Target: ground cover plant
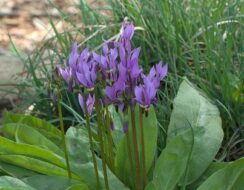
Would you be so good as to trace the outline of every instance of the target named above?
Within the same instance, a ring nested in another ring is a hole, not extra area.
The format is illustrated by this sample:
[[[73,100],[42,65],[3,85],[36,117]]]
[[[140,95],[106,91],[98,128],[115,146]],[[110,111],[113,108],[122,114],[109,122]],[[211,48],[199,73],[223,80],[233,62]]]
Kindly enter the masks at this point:
[[[32,114],[43,119],[25,115],[6,113],[1,128],[1,142],[0,183],[3,189],[16,189],[16,182],[19,189],[127,189],[241,189],[243,185],[243,94],[243,20],[243,0],[205,1],[159,1],[155,0],[149,1],[140,0],[128,1],[109,0],[101,6],[92,6],[81,0],[79,4],[80,13],[74,17],[57,8],[60,14],[60,18],[67,26],[62,33],[58,32],[53,21],[50,19],[51,26],[56,35],[47,41],[25,60],[13,43],[13,49],[19,56],[25,65],[28,75],[26,79],[21,78],[19,88],[22,92],[24,105],[33,106]],[[124,59],[123,52],[135,62],[136,66],[128,69],[133,71],[133,77],[140,73],[131,90],[122,91],[132,85],[124,84],[122,79],[110,72]],[[83,57],[89,68],[73,69],[71,58]],[[126,35],[120,29],[120,25],[125,19],[131,28]],[[95,67],[88,57],[92,57],[103,72],[95,76],[94,71]],[[130,53],[130,48],[141,46]],[[135,24],[133,36],[131,21]],[[158,80],[164,77],[159,87]],[[100,97],[103,101],[96,101],[96,97]],[[164,60],[165,63],[158,64],[159,60]],[[122,44],[124,34],[127,39]],[[98,80],[101,84],[95,88]],[[66,67],[62,64],[66,59]],[[166,78],[166,62],[168,70]],[[104,42],[114,42],[104,45]],[[157,80],[152,80],[153,75]],[[107,62],[112,63],[108,67]],[[59,70],[55,69],[58,64]]]
[[[56,107],[51,104],[51,100],[47,99],[47,89],[51,80],[50,68],[54,69],[56,64],[63,64],[63,60],[67,58],[73,43],[77,39],[80,50],[87,46],[92,50],[100,49],[104,39],[117,39],[119,34],[119,27],[124,18],[134,21],[136,32],[132,45],[141,46],[140,64],[145,71],[149,71],[150,66],[156,64],[158,60],[164,60],[170,67],[164,85],[160,88],[157,96],[160,103],[156,106],[156,112],[159,125],[159,131],[165,138],[157,140],[159,153],[165,146],[166,133],[172,109],[173,99],[176,95],[183,76],[187,76],[196,85],[204,91],[218,108],[223,119],[224,139],[218,155],[218,159],[229,161],[237,159],[243,156],[243,123],[244,119],[243,88],[244,81],[243,76],[243,4],[243,0],[205,1],[195,1],[191,0],[181,1],[145,1],[141,0],[125,1],[108,0],[98,6],[91,6],[85,1],[81,0],[77,6],[81,12],[77,15],[69,15],[50,2],[52,6],[57,8],[60,15],[60,19],[66,26],[63,32],[58,32],[54,22],[50,19],[51,26],[56,35],[52,38],[45,41],[42,46],[36,48],[35,52],[25,60],[16,47],[12,46],[25,65],[28,75],[26,79],[20,79],[19,89],[22,93],[24,107],[34,105],[33,114],[46,119],[57,125]],[[72,93],[65,92],[62,101],[78,113],[82,114],[78,101]],[[77,124],[77,120],[67,107],[63,111],[63,118],[66,126]],[[17,108],[24,109],[19,104]]]
[[[76,41],[63,66],[55,68],[52,73],[52,80],[50,84],[49,95],[57,108],[60,130],[45,120],[30,116],[6,112],[4,118],[1,130],[0,165],[1,172],[0,183],[0,188],[5,189],[123,189],[147,190],[194,189],[204,190],[211,189],[243,189],[244,163],[243,158],[230,162],[222,162],[215,159],[224,137],[219,110],[205,94],[185,77],[181,81],[177,94],[173,102],[173,107],[167,131],[167,138],[158,132],[158,122],[154,107],[160,103],[160,98],[157,94],[158,89],[163,85],[162,81],[168,73],[168,65],[161,62],[153,65],[147,73],[139,64],[140,47],[134,48],[131,43],[135,30],[132,22],[124,21],[117,40],[109,40],[104,42],[101,53],[90,51],[86,48],[79,52]],[[77,126],[70,127],[65,131],[62,108],[69,110],[77,120]],[[67,93],[73,94],[82,110],[80,114],[62,100]],[[165,145],[162,151],[158,151],[157,139],[164,139]]]

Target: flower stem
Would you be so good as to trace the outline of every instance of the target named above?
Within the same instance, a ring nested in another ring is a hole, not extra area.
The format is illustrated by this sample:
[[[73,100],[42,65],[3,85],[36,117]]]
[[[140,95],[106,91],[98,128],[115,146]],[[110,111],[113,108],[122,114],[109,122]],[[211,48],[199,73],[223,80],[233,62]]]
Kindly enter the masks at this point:
[[[136,132],[135,119],[135,112],[133,108],[131,106],[131,115],[132,131],[133,138],[134,150],[135,161],[136,173],[136,190],[141,189],[140,186],[140,169],[139,156],[138,145]]]
[[[60,125],[62,135],[63,145],[64,153],[65,155],[66,165],[68,173],[68,176],[71,180],[71,172],[69,162],[69,158],[67,148],[66,146],[65,133],[63,119],[62,112],[61,101],[61,97],[59,92],[58,97],[57,105],[58,107],[58,113]]]
[[[88,133],[90,143],[91,153],[92,151],[92,156],[94,167],[95,174],[96,178],[97,190],[101,189],[100,188],[100,183],[99,179],[98,170],[97,163],[94,150],[94,146],[92,138],[92,133],[91,129],[89,116],[86,103],[84,103],[85,114],[86,118],[86,122]]]
[[[133,183],[135,179],[135,175],[134,164],[132,163],[134,163],[132,158],[131,149],[130,136],[128,132],[126,133],[127,145],[128,153],[129,157],[130,167],[131,173],[133,176],[132,182],[133,190],[135,188],[135,184]]]
[[[145,154],[145,150],[144,135],[143,119],[143,111],[141,107],[140,107],[139,111],[139,115],[140,131],[141,140],[142,156],[142,170],[143,178],[142,183],[143,181],[143,187],[145,186],[147,178],[146,175],[146,169]]]
[[[111,125],[110,127],[111,121],[110,119],[108,107],[106,105],[106,119],[107,129],[108,145],[108,152],[110,168],[112,168],[112,170],[114,169],[113,156],[113,141],[111,131]]]
[[[104,151],[103,134],[103,128],[102,121],[101,108],[101,104],[100,106],[99,101],[97,93],[95,95],[95,107],[97,116],[98,128],[98,135],[100,143],[101,154],[102,162],[103,172],[104,176],[105,184],[106,189],[109,190],[108,176],[107,175],[106,160]]]

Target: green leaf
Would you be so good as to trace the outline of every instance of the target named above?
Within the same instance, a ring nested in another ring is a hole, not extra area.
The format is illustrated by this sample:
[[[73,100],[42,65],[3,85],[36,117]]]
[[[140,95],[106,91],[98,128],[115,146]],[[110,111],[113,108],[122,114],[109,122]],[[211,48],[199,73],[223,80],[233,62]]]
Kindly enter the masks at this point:
[[[40,132],[33,128],[28,126],[29,125],[18,123],[8,123],[10,124],[5,124],[1,129],[0,127],[0,131],[9,136],[14,136],[17,142],[29,144],[38,146],[42,148],[47,149],[56,153],[57,154],[62,156],[63,155],[63,151],[55,144],[50,140],[40,133]]]
[[[96,181],[93,164],[91,161],[91,157],[90,146],[88,138],[86,135],[84,137],[84,131],[82,128],[78,128],[70,127],[66,133],[67,146],[68,148],[71,160],[70,165],[71,163],[71,170],[76,174],[82,178],[88,185],[90,189],[96,189]],[[121,181],[107,168],[108,176],[109,183],[111,187],[118,189],[126,189]],[[102,174],[102,164],[100,159],[97,159],[98,166],[100,177],[100,182],[104,181]]]
[[[242,190],[244,186],[244,158],[240,158],[242,159],[237,160],[223,168],[219,170],[209,177],[197,190],[208,190],[212,189],[217,190],[231,190],[229,189],[236,190]]]
[[[29,177],[23,179],[24,182],[29,185],[39,190],[63,190],[67,188],[80,183],[81,182],[74,181],[64,177],[56,176],[37,175],[36,175]]]
[[[91,159],[91,154],[89,140],[87,136],[85,135],[84,134],[84,130],[83,130],[79,128],[71,127],[67,130],[66,135],[66,141],[67,147],[71,161],[78,163],[86,163],[90,161]]]
[[[22,181],[16,178],[15,178],[8,176],[1,176],[0,179],[0,189],[5,190],[38,190],[26,184]]]
[[[214,173],[230,164],[230,162],[214,162],[210,164],[210,165],[204,173],[193,183],[188,186],[187,185],[187,190],[196,190],[197,188],[198,187],[208,178]]]
[[[6,163],[2,161],[1,160],[0,166],[0,170],[4,171],[7,174],[13,177],[20,178],[26,177],[29,176],[36,175],[37,173],[33,171],[26,169],[25,168],[16,166],[11,164]]]
[[[148,117],[144,117],[143,120],[145,151],[146,172],[148,172],[152,164],[155,155],[157,143],[157,121],[154,109],[155,108],[151,107],[148,113]],[[115,161],[116,174],[125,184],[132,185],[132,181],[133,179],[130,168],[130,164],[127,145],[127,140],[125,134],[124,135],[120,143],[119,142],[118,148],[116,152]],[[140,160],[142,160],[141,147],[141,138],[139,130],[140,129],[139,122],[139,108],[138,105],[135,109],[135,113],[136,131],[137,131],[136,135],[137,137]],[[129,122],[129,129],[127,135],[129,134],[130,136],[130,140],[131,144],[133,141],[132,136],[132,129],[130,119]],[[132,157],[133,155],[133,146],[131,145],[132,153]],[[128,117],[129,119],[130,117],[130,113]]]
[[[77,184],[79,185],[74,185],[64,190],[89,190],[88,186],[84,184]]]
[[[111,190],[128,190],[129,188],[125,186],[113,172],[107,167],[107,171],[109,186]],[[102,167],[100,162],[100,171],[102,171]]]
[[[155,187],[154,183],[153,182],[149,182],[146,187],[145,190],[156,190]]]
[[[187,138],[188,135],[178,135],[170,141],[162,152],[156,163],[153,176],[153,180],[154,181],[150,182],[154,184],[154,189],[159,190],[174,190],[177,185],[178,182],[184,174],[185,172],[187,163],[189,158],[189,154],[192,148],[191,139]],[[191,131],[190,130],[183,132],[186,133],[191,133]]]
[[[1,167],[0,169],[0,176],[4,176],[8,173],[5,173],[5,172],[1,170]]]
[[[3,123],[4,125],[10,123],[18,123],[25,124],[37,130],[42,134],[53,142],[57,145],[60,146],[61,142],[62,144],[61,136],[61,132],[53,125],[44,120],[37,118],[33,116],[28,115],[16,114],[9,112],[4,112],[3,119]]]
[[[110,111],[110,115],[114,125],[114,130],[112,132],[112,136],[115,148],[116,149],[117,149],[119,144],[123,138],[124,137],[123,128],[123,123],[124,117],[123,119],[123,114],[120,113],[122,112],[117,112],[114,107],[114,105],[113,107],[112,105],[108,107],[109,113]]]
[[[24,155],[32,157],[41,159],[47,161],[63,168],[66,168],[66,165],[64,159],[60,156],[48,150],[43,149],[39,147],[27,144],[19,144],[13,141],[12,141],[0,136],[0,154],[9,154]]]
[[[61,176],[68,177],[67,171],[64,169],[50,163],[40,160],[34,158],[26,157],[28,156],[17,155],[11,154],[13,155],[0,155],[0,160],[1,160],[7,163],[11,164],[28,169],[36,172],[52,176]],[[80,179],[77,175],[73,174],[72,173],[72,178],[77,180],[81,180]]]
[[[84,164],[79,163],[71,162],[71,168],[72,172],[79,176],[88,186],[90,190],[96,190],[96,180],[93,163],[92,162],[88,162]],[[128,189],[110,170],[107,166],[108,181],[111,190],[126,190]],[[103,181],[104,182],[102,167],[102,163],[100,159],[97,159],[98,169],[99,176],[101,184],[105,189]]]
[[[190,128],[192,128],[194,138],[193,141],[193,148],[190,160],[188,164],[187,173],[186,178],[181,180],[181,184],[185,183],[189,184],[193,182],[198,179],[211,163],[219,149],[221,145],[223,138],[223,131],[221,127],[221,119],[217,107],[214,105],[199,91],[185,78],[181,84],[177,95],[174,101],[174,106],[169,125],[167,142],[169,143],[171,141],[178,135],[182,135],[182,133]],[[189,133],[183,133],[189,135],[189,139],[193,135]]]
[[[93,163],[91,162],[86,163],[82,164],[77,163],[73,162],[70,163],[70,164],[72,172],[77,175],[88,185],[89,189],[94,190],[96,190],[96,179],[94,169]],[[102,172],[99,172],[100,181],[103,181],[102,174]]]

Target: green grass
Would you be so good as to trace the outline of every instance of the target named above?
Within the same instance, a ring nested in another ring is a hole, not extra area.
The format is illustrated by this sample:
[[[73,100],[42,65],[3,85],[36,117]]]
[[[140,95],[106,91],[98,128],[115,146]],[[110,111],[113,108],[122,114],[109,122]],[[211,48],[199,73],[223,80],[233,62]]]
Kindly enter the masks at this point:
[[[215,104],[219,107],[223,121],[223,127],[225,134],[225,139],[223,143],[223,149],[218,156],[229,161],[235,157],[231,154],[243,156],[243,141],[244,135],[243,131],[244,123],[244,29],[244,0],[224,0],[220,1],[212,0],[207,1],[203,0],[150,0],[107,0],[103,7],[90,6],[85,1],[80,0],[80,4],[76,6],[80,9],[80,14],[73,17],[58,9],[61,21],[69,24],[61,34],[57,31],[51,18],[50,23],[56,36],[46,41],[24,62],[29,76],[23,83],[29,88],[34,89],[34,93],[26,90],[24,98],[28,104],[35,102],[35,111],[40,115],[49,119],[55,120],[56,116],[53,107],[47,99],[46,94],[47,85],[50,80],[50,68],[63,63],[63,59],[68,57],[68,53],[74,40],[79,38],[80,49],[88,45],[92,49],[99,49],[102,42],[101,36],[105,39],[115,38],[119,31],[121,22],[126,17],[143,30],[137,30],[133,42],[134,47],[141,46],[142,50],[140,64],[146,69],[161,60],[168,64],[170,72],[159,94],[158,118],[160,126],[160,133],[165,134],[169,121],[172,105],[172,101],[177,92],[182,76],[186,76],[204,91]],[[78,103],[75,96],[64,94],[64,102],[75,109],[79,113]],[[67,111],[64,118],[75,123],[75,118]],[[164,145],[164,140],[159,140],[159,151]],[[110,14],[102,14],[105,10]],[[51,6],[56,6],[50,2]],[[80,25],[81,20],[84,25]],[[79,23],[79,28],[76,24]]]

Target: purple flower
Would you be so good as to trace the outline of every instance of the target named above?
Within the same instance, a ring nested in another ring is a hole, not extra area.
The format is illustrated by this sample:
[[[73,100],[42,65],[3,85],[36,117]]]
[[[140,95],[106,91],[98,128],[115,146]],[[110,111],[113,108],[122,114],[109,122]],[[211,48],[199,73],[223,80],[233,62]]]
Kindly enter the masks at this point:
[[[138,78],[142,72],[142,70],[139,65],[138,63],[138,59],[140,52],[141,48],[139,47],[131,51],[131,47],[130,40],[132,39],[134,32],[134,27],[133,23],[125,22],[124,21],[122,28],[122,32],[119,45],[119,56],[121,64],[127,69],[127,73],[126,73],[128,81],[126,82],[130,83],[129,86],[135,86],[136,83]]]
[[[137,80],[137,79],[142,72],[142,70],[139,65],[138,63],[138,59],[140,52],[141,48],[140,47],[135,49],[131,52],[131,56],[129,62],[128,60],[128,64],[127,67],[129,71],[131,76],[130,76],[132,80]]]
[[[96,75],[96,71],[95,66],[92,66],[90,69],[88,65],[85,65],[83,66],[84,72],[81,73],[77,72],[76,73],[77,80],[78,80],[80,84],[88,89],[88,91],[92,91],[94,89],[95,85]]]
[[[60,68],[59,67],[59,72],[62,77],[66,82],[68,85],[70,81],[72,78],[72,71],[70,67],[65,67],[64,69]]]
[[[94,107],[95,99],[95,95],[91,96],[90,93],[86,101],[87,110],[89,115],[91,115],[93,107]],[[80,94],[78,96],[79,103],[84,113],[85,113],[84,101],[84,97]]]
[[[73,86],[74,86],[74,81],[73,79],[77,76],[75,75],[76,71],[76,67],[79,55],[78,54],[78,46],[77,42],[74,42],[69,58],[69,65],[67,65],[67,61],[65,59],[64,64],[64,69],[60,68],[58,68],[59,72],[62,77],[66,82],[68,86],[69,90],[70,91],[71,91]]]
[[[107,78],[111,75],[107,75],[115,71],[117,63],[117,61],[118,53],[117,48],[113,48],[109,49],[107,44],[104,44],[103,47],[103,55],[98,55],[97,53],[93,52],[93,57],[95,61],[99,64],[99,66],[103,72],[103,73]]]
[[[76,79],[76,73],[77,65],[79,57],[78,50],[78,46],[77,42],[74,42],[69,58],[69,65],[67,66],[65,63],[65,67],[69,67],[71,68],[71,71],[74,79]]]
[[[123,77],[124,76],[119,76],[118,80],[111,86],[107,86],[105,90],[106,91],[106,95],[108,99],[109,103],[113,103],[117,105],[120,105],[122,102],[122,96],[126,86],[125,81]]]
[[[159,88],[160,84],[160,81],[167,75],[168,69],[168,65],[166,64],[164,65],[163,66],[161,62],[152,67],[150,71],[148,76],[149,78],[153,83],[155,87],[155,88]]]
[[[149,108],[152,103],[155,103],[156,99],[156,92],[160,85],[160,81],[167,75],[168,70],[168,66],[161,63],[161,62],[152,67],[148,75],[144,75],[142,69],[139,64],[139,56],[141,49],[140,47],[133,49],[131,47],[131,40],[134,34],[135,29],[133,23],[129,22],[124,22],[121,29],[121,34],[119,42],[110,41],[103,44],[102,49],[102,54],[100,55],[95,52],[91,54],[86,47],[79,55],[78,50],[78,46],[76,42],[73,45],[69,58],[69,65],[67,66],[65,61],[65,68],[63,69],[59,68],[59,72],[69,86],[70,90],[74,86],[75,82],[90,91],[91,91],[95,88],[96,82],[100,82],[101,80],[105,80],[107,82],[102,82],[101,85],[107,84],[105,90],[106,96],[102,97],[101,98],[105,104],[114,104],[118,107],[123,110],[129,105],[133,106],[137,103],[146,108]],[[89,95],[87,101],[93,106],[94,98]],[[79,94],[79,100],[82,108],[83,97]],[[97,72],[101,72],[101,75],[96,75]],[[97,77],[99,77],[99,81],[98,81]]]
[[[118,67],[118,73],[114,75],[114,82],[111,86],[107,86],[105,90],[108,103],[113,103],[117,105],[123,104],[122,103],[123,99],[122,98],[124,92],[127,86],[126,85],[126,68],[121,64],[119,64]]]
[[[156,93],[157,91],[153,83],[153,81],[151,81],[149,77],[146,77],[142,80],[144,81],[144,85],[140,85],[135,87],[135,98],[136,102],[137,102],[143,107],[147,109],[151,106],[150,105],[156,101]]]
[[[109,48],[107,43],[104,43],[102,47],[103,53],[105,55],[107,55],[109,52]]]
[[[96,76],[96,63],[93,58],[88,51],[88,49],[84,49],[80,55],[79,60],[76,71],[75,76],[76,74],[76,79],[78,84],[83,86],[89,90],[93,90],[95,86]]]
[[[127,121],[123,123],[123,132],[126,134],[128,132],[128,128],[129,126]]]
[[[126,64],[126,60],[128,56],[131,52],[131,42],[130,42],[133,36],[134,32],[134,27],[133,23],[125,22],[124,22],[121,29],[121,36],[119,44],[119,53],[121,61],[124,64]]]
[[[72,69],[74,67],[75,68],[76,67],[78,56],[79,58],[78,51],[78,46],[77,42],[73,42],[75,43],[73,44],[71,52],[69,58],[69,65]]]
[[[124,22],[122,25],[121,32],[121,37],[124,39],[131,40],[133,36],[134,32],[134,27],[133,23],[128,22]]]
[[[125,70],[122,75],[124,75],[126,85],[125,94],[126,98],[129,100],[132,100],[132,99],[134,96],[134,89],[138,82],[138,80],[142,72],[142,70],[138,63],[138,58],[140,51],[140,47],[135,49],[130,53],[131,54],[126,55],[127,59],[123,61],[122,59],[120,65],[121,66],[117,69],[121,70],[121,69]],[[133,104],[133,103],[132,101],[130,103],[132,106]]]
[[[84,72],[83,66],[84,64],[88,64],[91,60],[91,58],[92,58],[90,53],[88,49],[89,48],[85,48],[80,54],[78,59],[77,68],[76,66],[76,71],[81,72],[81,73]]]
[[[71,68],[66,66],[65,68],[64,69],[60,68],[58,68],[59,72],[62,77],[66,82],[68,86],[69,91],[71,91],[74,84],[72,72],[72,69]],[[66,65],[66,63],[64,64]]]

